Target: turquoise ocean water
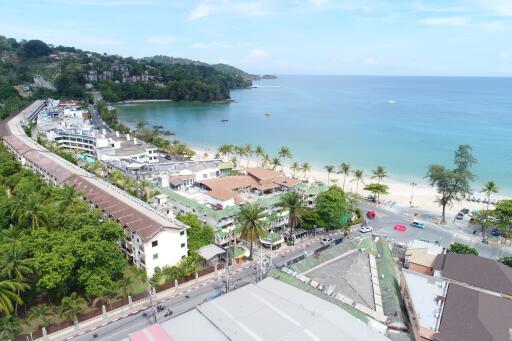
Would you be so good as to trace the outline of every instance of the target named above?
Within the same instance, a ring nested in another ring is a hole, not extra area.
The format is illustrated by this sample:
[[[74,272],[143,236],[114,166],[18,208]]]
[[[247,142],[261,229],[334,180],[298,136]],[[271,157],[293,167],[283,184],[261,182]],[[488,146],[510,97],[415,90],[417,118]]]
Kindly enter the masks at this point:
[[[176,138],[194,146],[214,148],[224,143],[261,145],[271,154],[275,154],[281,145],[289,145],[297,161],[307,161],[319,168],[327,164],[351,163],[354,167],[370,170],[377,165],[385,166],[393,178],[405,181],[422,181],[427,165],[435,162],[450,166],[454,151],[459,144],[470,144],[479,162],[473,169],[479,177],[474,187],[479,190],[480,184],[488,180],[497,181],[502,193],[512,194],[512,78],[428,77],[311,76],[282,76],[278,79],[256,82],[259,88],[231,91],[233,103],[225,104],[158,103],[126,104],[117,106],[121,120],[134,127],[136,120],[148,120],[151,125],[161,125],[176,132]],[[221,123],[224,118],[230,122]]]

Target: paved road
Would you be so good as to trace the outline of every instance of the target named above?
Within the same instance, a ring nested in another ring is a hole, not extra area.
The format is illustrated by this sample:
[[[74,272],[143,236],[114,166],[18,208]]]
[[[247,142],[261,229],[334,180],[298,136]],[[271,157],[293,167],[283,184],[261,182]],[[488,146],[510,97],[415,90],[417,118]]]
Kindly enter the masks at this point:
[[[457,228],[453,226],[446,228],[427,223],[424,229],[418,229],[411,226],[412,218],[408,218],[400,214],[376,207],[369,203],[362,203],[364,212],[370,209],[377,211],[377,218],[369,221],[375,233],[385,235],[390,239],[406,244],[415,239],[435,241],[439,241],[442,246],[447,247],[453,242],[463,242],[477,248],[481,256],[495,258],[501,253],[501,248],[494,246],[488,246],[481,243],[479,238],[466,233],[458,232]],[[81,341],[92,340],[120,340],[127,337],[131,333],[152,324],[152,318],[148,317],[151,313],[149,309],[143,312],[133,315],[98,329],[94,332],[87,333],[73,339]],[[225,291],[225,279],[221,278],[208,285],[188,293],[184,293],[163,303],[164,308],[173,310],[173,317],[192,309],[203,302],[209,297]],[[310,255],[321,244],[317,241],[309,245],[276,257],[272,260],[276,266],[284,265],[287,261],[307,251]],[[239,287],[257,280],[255,266],[233,274],[231,282],[234,286]],[[394,224],[403,224],[408,227],[407,231],[401,232],[394,230]],[[164,317],[164,312],[157,314],[158,321],[162,322],[169,318]],[[357,231],[352,233],[353,237],[364,237],[365,235]],[[505,251],[504,255],[512,255],[509,251]],[[260,253],[257,248],[255,254]]]

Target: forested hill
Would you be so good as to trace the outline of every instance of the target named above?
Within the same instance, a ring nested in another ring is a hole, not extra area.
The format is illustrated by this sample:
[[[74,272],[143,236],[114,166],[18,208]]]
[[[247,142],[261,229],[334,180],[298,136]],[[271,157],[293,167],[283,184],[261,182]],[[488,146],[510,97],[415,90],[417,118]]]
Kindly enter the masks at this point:
[[[184,62],[188,59],[161,56],[165,61],[169,58],[175,62],[164,62],[155,57],[138,59],[85,51],[72,47],[49,45],[39,40],[20,41],[0,35],[0,116],[5,116],[6,112],[14,111],[30,98],[37,97],[52,96],[62,98],[90,98],[87,90],[93,87],[101,90],[106,101],[116,101],[130,99],[170,99],[180,101],[221,101],[229,99],[229,89],[251,87],[251,82],[244,71],[233,72],[200,62]]]

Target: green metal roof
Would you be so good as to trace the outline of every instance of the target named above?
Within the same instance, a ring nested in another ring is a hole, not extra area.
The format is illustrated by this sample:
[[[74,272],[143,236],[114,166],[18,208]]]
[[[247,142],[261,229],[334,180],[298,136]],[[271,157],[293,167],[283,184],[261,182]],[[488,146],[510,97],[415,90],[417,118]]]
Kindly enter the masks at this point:
[[[233,163],[229,162],[221,162],[218,166],[220,170],[233,169],[234,167]]]

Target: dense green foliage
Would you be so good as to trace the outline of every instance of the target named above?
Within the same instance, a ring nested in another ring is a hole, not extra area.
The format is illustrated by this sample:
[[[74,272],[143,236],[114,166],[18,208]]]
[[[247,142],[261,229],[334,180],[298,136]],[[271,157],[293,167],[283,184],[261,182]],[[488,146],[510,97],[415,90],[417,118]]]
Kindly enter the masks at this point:
[[[346,204],[345,195],[342,189],[337,186],[332,186],[326,191],[321,193],[317,196],[315,209],[318,216],[317,226],[328,229],[340,229],[346,227],[347,223],[344,218],[348,212]]]
[[[213,243],[214,239],[213,229],[205,224],[199,220],[197,216],[192,213],[187,213],[185,214],[177,215],[176,218],[183,223],[189,226],[187,230],[187,242],[188,248],[190,252],[194,252],[203,246]]]
[[[250,244],[250,252],[249,259],[252,259],[253,253],[253,244],[258,242],[259,238],[264,236],[266,233],[264,228],[265,224],[264,218],[265,216],[264,210],[266,209],[257,203],[246,203],[241,206],[239,212],[237,213],[236,220],[240,226],[240,238]]]
[[[506,265],[512,268],[512,257],[504,257],[500,259],[499,258],[499,262],[501,262],[501,263]]]
[[[512,235],[512,200],[504,200],[499,203],[498,204],[492,214],[496,217],[498,226],[505,236],[511,237],[509,236]]]
[[[478,251],[476,249],[462,243],[453,243],[450,245],[449,252],[452,252],[462,254],[467,254],[478,255]]]
[[[125,236],[121,225],[105,219],[100,211],[91,209],[87,203],[80,198],[80,193],[71,187],[55,187],[43,182],[39,176],[24,168],[1,147],[0,152],[0,256],[0,282],[5,284],[1,287],[19,296],[19,300],[11,295],[10,302],[18,306],[25,305],[29,308],[37,302],[45,301],[50,304],[59,303],[63,297],[76,292],[88,299],[93,299],[117,287],[116,281],[123,277],[122,271],[127,265],[126,260],[117,242]],[[1,301],[3,315],[16,314],[16,309],[5,309],[5,301]],[[13,282],[15,286],[6,285],[7,281]]]

